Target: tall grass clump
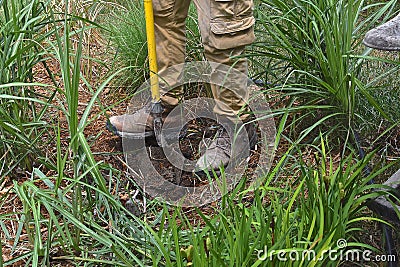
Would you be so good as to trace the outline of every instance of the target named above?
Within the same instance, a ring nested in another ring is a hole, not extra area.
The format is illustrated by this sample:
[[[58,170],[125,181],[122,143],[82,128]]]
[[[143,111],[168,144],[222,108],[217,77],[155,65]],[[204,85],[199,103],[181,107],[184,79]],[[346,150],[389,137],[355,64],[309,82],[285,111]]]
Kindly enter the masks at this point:
[[[83,50],[83,56],[82,60],[85,63],[81,65],[82,72],[88,80],[95,80],[101,78],[97,71],[100,64],[102,66],[107,66],[107,62],[98,59],[101,54],[101,48],[104,40],[101,35],[103,17],[108,11],[110,6],[117,5],[117,3],[113,3],[110,1],[86,0],[82,1],[63,1],[51,0],[51,8],[55,14],[59,14],[61,19],[65,9],[71,17],[70,24],[73,29],[81,29],[84,25],[86,28],[82,36]],[[75,50],[79,43],[75,38],[72,43]]]
[[[43,96],[33,84],[25,84],[34,82],[34,67],[40,62],[44,63],[45,53],[41,46],[43,42],[52,32],[52,28],[46,28],[50,20],[49,15],[46,10],[47,2],[32,0],[10,1],[6,0],[0,2],[0,82],[1,86],[0,93],[0,155],[0,176],[6,176],[14,173],[18,170],[31,169],[37,163],[41,156],[42,134],[48,130],[43,118],[48,106],[46,102],[50,101],[50,97]]]
[[[356,108],[355,95],[359,94],[367,100],[369,105],[385,116],[384,112],[377,103],[376,99],[365,90],[365,85],[360,79],[360,72],[370,50],[364,48],[361,42],[365,33],[381,17],[392,10],[397,1],[388,1],[384,3],[369,3],[362,0],[341,1],[337,0],[330,1],[310,0],[291,1],[274,0],[260,2],[257,14],[258,22],[257,30],[260,37],[253,47],[252,57],[255,66],[264,66],[268,64],[271,68],[258,68],[258,76],[267,81],[272,79],[277,90],[281,90],[301,104],[309,107],[311,117],[317,116],[322,109],[316,107],[323,105],[330,113],[335,112],[339,116],[334,116],[346,130],[351,126],[357,113]],[[279,70],[280,76],[276,77],[274,70]]]
[[[400,78],[399,72],[400,66],[397,54],[385,51],[381,51],[371,54],[370,58],[363,67],[361,75],[361,79],[365,84],[365,91],[374,99],[388,117],[383,117],[381,113],[372,106],[371,106],[366,98],[359,94],[356,95],[357,111],[359,115],[359,131],[373,140],[382,134],[382,130],[386,130],[392,126],[394,121],[397,125],[400,121],[400,108],[398,104],[399,87],[397,85]]]
[[[115,65],[112,69],[120,68],[130,66],[129,71],[125,71],[121,76],[119,81],[122,86],[131,86],[135,88],[141,85],[146,80],[147,48],[147,42],[145,28],[144,8],[142,1],[128,1],[123,4],[114,7],[110,7],[110,15],[105,18],[106,28],[110,31],[106,33],[115,51]]]
[[[52,145],[56,148],[54,169],[51,175],[46,175],[40,167],[34,167],[28,179],[22,183],[14,182],[12,191],[23,206],[21,212],[1,217],[0,225],[4,231],[11,220],[17,227],[14,236],[6,230],[2,234],[6,239],[14,241],[7,261],[1,264],[8,265],[24,263],[28,266],[50,266],[55,261],[64,261],[69,260],[86,264],[118,266],[122,265],[133,266],[144,266],[140,258],[149,258],[149,254],[143,254],[142,247],[146,248],[146,240],[150,240],[149,247],[154,246],[156,236],[150,227],[137,219],[123,207],[118,195],[110,192],[120,190],[120,172],[107,164],[96,161],[84,133],[85,128],[94,120],[89,118],[93,107],[96,103],[100,94],[106,86],[118,73],[111,75],[94,91],[82,114],[78,115],[79,94],[83,83],[87,82],[81,71],[83,28],[73,32],[70,28],[70,15],[65,11],[63,20],[55,19],[54,13],[50,11],[53,28],[58,30],[46,41],[53,58],[59,63],[61,80],[57,89],[60,104],[55,106],[67,121],[67,142],[62,142],[60,124],[54,126],[54,136]],[[74,50],[70,39],[78,39],[78,46]],[[20,240],[23,231],[26,232],[27,239]],[[108,184],[103,176],[105,172],[109,178]],[[19,248],[23,248],[24,253],[18,252]],[[87,87],[93,88],[87,83]]]
[[[351,259],[350,252],[368,250],[373,253],[379,250],[357,238],[364,231],[357,226],[359,221],[381,221],[366,212],[366,202],[371,198],[378,196],[377,186],[368,184],[369,180],[382,171],[364,178],[363,170],[372,154],[368,155],[365,160],[359,161],[351,154],[335,163],[326,140],[321,137],[320,146],[306,149],[314,149],[315,160],[290,160],[290,155],[295,151],[302,153],[302,146],[292,146],[285,154],[267,176],[263,185],[251,194],[245,189],[243,181],[235,190],[222,198],[213,212],[196,211],[201,218],[197,225],[193,223],[193,218],[187,218],[179,207],[172,213],[165,210],[159,222],[159,246],[166,250],[156,250],[152,260],[153,266],[324,266],[337,266],[347,260],[357,265],[357,258]],[[335,257],[329,255],[326,250],[337,250]],[[343,248],[341,242],[347,242],[347,246]]]

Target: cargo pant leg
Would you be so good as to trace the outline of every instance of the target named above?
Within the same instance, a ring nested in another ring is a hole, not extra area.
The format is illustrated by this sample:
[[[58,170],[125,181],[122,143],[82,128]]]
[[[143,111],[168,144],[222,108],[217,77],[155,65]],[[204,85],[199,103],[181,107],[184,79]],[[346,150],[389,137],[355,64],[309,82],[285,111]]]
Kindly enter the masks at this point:
[[[168,72],[168,75],[163,75],[168,68],[184,63],[185,59],[185,45],[186,41],[185,34],[185,21],[187,16],[190,3],[190,0],[153,0],[153,4],[155,25],[156,44],[158,68],[160,77],[160,87],[161,99],[164,106],[171,107],[176,106],[179,102],[183,95],[183,86],[175,87],[175,82],[179,80],[180,71]]]
[[[248,101],[249,95],[247,88],[247,73],[248,75],[247,59],[239,57],[243,54],[246,45],[251,44],[255,38],[254,33],[253,0],[195,0],[196,5],[198,12],[200,30],[205,51],[206,58],[210,61],[226,65],[234,68],[244,74],[237,77],[229,77],[229,88],[216,85],[211,85],[214,98],[219,100],[214,108],[214,112],[218,115],[230,117],[236,119],[238,115],[243,121],[248,115],[242,113],[246,111],[245,106]],[[215,70],[213,74],[215,79],[221,79],[219,71]]]

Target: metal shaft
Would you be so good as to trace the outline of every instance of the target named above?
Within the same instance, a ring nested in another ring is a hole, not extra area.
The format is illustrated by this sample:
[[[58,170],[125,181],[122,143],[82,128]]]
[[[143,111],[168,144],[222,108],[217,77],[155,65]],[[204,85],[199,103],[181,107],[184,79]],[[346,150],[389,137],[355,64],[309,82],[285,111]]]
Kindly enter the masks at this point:
[[[149,68],[150,70],[150,83],[152,95],[152,102],[154,103],[160,101],[160,92],[159,88],[158,69],[157,65],[156,44],[155,40],[154,17],[152,0],[144,0],[144,5],[146,25],[146,31],[148,47]]]

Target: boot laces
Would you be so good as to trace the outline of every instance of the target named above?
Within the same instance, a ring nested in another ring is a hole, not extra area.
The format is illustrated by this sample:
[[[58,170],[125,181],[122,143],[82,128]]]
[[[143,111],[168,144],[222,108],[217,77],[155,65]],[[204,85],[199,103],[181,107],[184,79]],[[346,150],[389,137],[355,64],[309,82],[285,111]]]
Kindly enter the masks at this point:
[[[231,145],[230,138],[226,130],[222,127],[220,127],[217,132],[216,137],[210,146],[211,149],[216,148],[218,148],[222,150],[225,154],[229,155],[230,149],[231,149]]]

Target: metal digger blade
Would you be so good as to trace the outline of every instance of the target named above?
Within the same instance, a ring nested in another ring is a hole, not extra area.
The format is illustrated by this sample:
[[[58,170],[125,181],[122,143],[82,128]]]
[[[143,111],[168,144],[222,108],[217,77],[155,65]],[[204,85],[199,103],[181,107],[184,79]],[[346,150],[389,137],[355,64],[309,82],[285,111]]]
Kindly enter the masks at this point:
[[[162,121],[161,116],[157,116],[155,117],[154,118],[154,132],[157,143],[160,147],[163,147],[164,142],[161,131],[162,129]]]
[[[154,122],[153,121],[154,129],[154,133],[157,143],[160,147],[163,147],[164,139],[163,141],[162,132],[162,124],[163,126],[162,120],[162,116],[163,108],[161,102],[162,101],[152,102],[151,112],[151,116],[153,116]]]

